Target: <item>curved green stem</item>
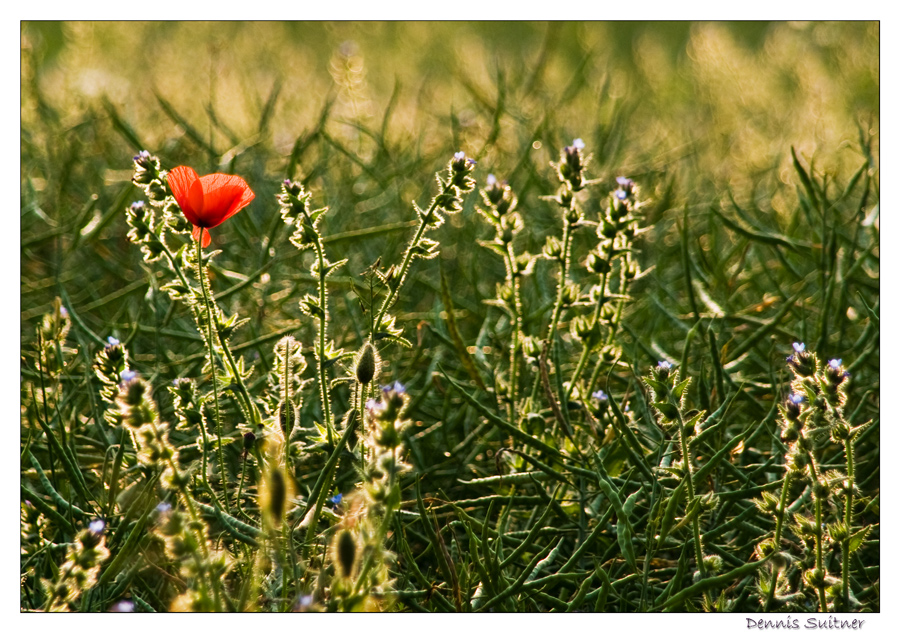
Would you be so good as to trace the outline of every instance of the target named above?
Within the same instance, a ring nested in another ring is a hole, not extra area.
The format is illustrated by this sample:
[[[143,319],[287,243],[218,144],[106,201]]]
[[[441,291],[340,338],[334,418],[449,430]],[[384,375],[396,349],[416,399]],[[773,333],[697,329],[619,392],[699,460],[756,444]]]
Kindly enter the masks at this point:
[[[201,234],[196,243],[197,268],[198,280],[201,286],[206,310],[208,335],[207,339],[214,395],[218,458],[226,510],[230,510],[227,475],[222,444],[222,429],[220,413],[216,365],[215,340],[213,326],[213,314],[209,298],[208,281],[205,276],[202,253],[202,242],[203,232],[207,229],[201,228]]]

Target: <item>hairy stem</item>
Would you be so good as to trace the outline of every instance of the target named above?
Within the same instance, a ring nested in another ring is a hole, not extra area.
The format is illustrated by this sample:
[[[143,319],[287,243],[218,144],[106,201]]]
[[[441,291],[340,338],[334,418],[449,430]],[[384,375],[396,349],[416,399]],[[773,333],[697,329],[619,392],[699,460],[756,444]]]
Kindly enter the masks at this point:
[[[222,427],[220,413],[216,365],[215,342],[213,327],[213,314],[209,298],[208,283],[203,266],[202,247],[202,240],[204,228],[201,228],[201,234],[196,242],[197,270],[198,279],[202,290],[207,318],[207,325],[208,335],[207,339],[210,365],[212,373],[212,379],[215,407],[215,416],[217,439],[217,449],[219,465],[226,510],[229,510],[229,501],[227,475],[222,444]]]
[[[317,343],[317,376],[324,419],[327,431],[329,445],[334,446],[334,423],[332,418],[330,396],[328,390],[325,353],[327,342],[327,313],[326,272],[324,251],[321,239],[317,234],[314,242],[318,263],[318,299],[321,312],[319,316]]]
[[[418,228],[407,248],[398,274],[396,284],[391,287],[374,320],[373,334],[377,332],[385,315],[396,299],[396,297],[406,278],[407,273],[412,261],[414,249],[423,235],[429,223],[431,216],[436,211],[438,200],[451,188],[450,181],[442,182],[441,191],[431,203],[426,211],[421,215]]]
[[[849,561],[850,555],[849,546],[850,536],[852,532],[853,510],[855,475],[855,468],[853,452],[852,439],[848,438],[844,440],[845,453],[847,464],[847,481],[848,487],[845,501],[844,516],[847,535],[841,545],[842,551],[842,592],[844,609],[849,609]]]
[[[518,380],[518,362],[519,350],[523,330],[522,305],[519,278],[516,268],[516,257],[511,241],[507,246],[506,266],[507,270],[507,280],[513,290],[513,324],[514,328],[512,340],[510,344],[510,364],[508,417],[510,424],[515,424],[517,417]]]

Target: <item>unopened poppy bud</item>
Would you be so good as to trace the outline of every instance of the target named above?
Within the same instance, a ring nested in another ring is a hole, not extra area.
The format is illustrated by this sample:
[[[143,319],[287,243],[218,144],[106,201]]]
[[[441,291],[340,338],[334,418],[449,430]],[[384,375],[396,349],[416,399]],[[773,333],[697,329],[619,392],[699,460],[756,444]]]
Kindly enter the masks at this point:
[[[817,481],[813,487],[813,493],[816,499],[826,500],[830,495],[830,488],[826,483],[821,481]]]
[[[278,408],[279,422],[285,438],[289,438],[294,427],[297,415],[296,408],[294,404],[290,402],[281,402]]]
[[[256,435],[252,432],[248,432],[243,435],[243,446],[242,459],[246,459],[251,451],[252,451],[256,442]]]
[[[376,375],[380,361],[377,351],[369,341],[364,345],[357,358],[355,372],[357,380],[360,384],[365,385],[370,384]]]
[[[348,578],[352,575],[353,567],[356,557],[356,542],[352,534],[347,530],[343,530],[336,536],[336,559],[338,570],[344,578]]]
[[[268,484],[268,511],[275,526],[279,526],[283,517],[286,504],[286,496],[287,490],[284,476],[279,469],[276,468],[271,471]]]

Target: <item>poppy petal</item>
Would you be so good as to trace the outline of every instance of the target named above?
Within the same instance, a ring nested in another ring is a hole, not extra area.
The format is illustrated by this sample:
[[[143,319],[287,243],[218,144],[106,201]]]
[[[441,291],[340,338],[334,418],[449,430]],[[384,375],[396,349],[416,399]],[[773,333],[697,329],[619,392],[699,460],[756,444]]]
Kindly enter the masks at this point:
[[[187,219],[194,224],[199,224],[200,214],[204,208],[202,187],[197,174],[192,168],[185,166],[177,166],[167,173],[167,181],[175,199]]]
[[[255,196],[245,181],[237,176],[217,173],[201,177],[200,182],[203,188],[204,206],[202,217],[203,223],[208,227],[217,226],[246,206]]]
[[[211,235],[208,229],[204,229],[199,226],[194,226],[192,233],[192,236],[195,241],[200,239],[202,230],[202,238],[201,247],[205,248],[208,247],[211,242]]]

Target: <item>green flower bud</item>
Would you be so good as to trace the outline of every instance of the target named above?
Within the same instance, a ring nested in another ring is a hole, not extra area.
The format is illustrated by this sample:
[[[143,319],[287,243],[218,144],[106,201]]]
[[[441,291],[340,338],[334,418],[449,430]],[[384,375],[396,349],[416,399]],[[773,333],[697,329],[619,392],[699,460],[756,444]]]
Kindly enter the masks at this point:
[[[367,342],[357,356],[355,372],[357,380],[361,385],[369,385],[375,377],[380,364],[380,359],[377,350],[370,342]]]
[[[335,538],[336,561],[338,570],[344,578],[348,578],[352,575],[354,562],[355,562],[357,545],[353,535],[347,530],[342,530]]]

